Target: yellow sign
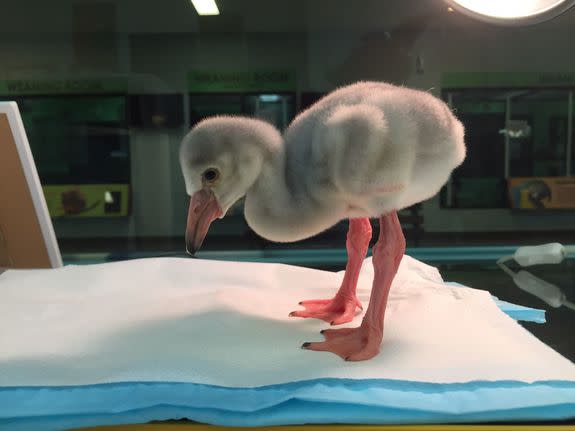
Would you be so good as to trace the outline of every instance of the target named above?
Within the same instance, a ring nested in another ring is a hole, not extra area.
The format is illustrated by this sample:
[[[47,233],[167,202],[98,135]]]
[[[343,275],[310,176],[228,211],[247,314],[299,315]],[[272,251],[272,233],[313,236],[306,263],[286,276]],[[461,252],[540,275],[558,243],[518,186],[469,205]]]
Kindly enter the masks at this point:
[[[524,178],[511,178],[509,181],[509,192],[512,208],[527,209],[575,209],[575,177],[528,177]]]
[[[49,185],[43,186],[43,188],[49,212],[52,217],[112,217],[125,216],[129,215],[129,193],[130,189],[128,184],[93,184],[89,185]]]

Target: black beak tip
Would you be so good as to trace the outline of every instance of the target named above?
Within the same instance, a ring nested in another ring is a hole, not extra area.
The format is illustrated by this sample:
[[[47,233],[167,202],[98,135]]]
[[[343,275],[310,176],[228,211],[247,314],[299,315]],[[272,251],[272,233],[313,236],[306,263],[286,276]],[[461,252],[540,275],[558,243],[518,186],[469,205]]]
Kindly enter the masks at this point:
[[[197,257],[195,255],[198,250],[198,248],[194,247],[192,243],[191,242],[187,242],[186,245],[186,252],[189,256],[193,257]]]

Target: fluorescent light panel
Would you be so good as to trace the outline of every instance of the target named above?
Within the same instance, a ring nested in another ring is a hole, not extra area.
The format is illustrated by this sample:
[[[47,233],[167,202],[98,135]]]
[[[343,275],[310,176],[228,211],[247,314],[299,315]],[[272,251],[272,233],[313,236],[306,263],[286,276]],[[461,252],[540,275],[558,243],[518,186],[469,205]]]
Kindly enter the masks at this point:
[[[468,9],[477,13],[491,17],[509,19],[526,17],[545,12],[554,8],[563,2],[563,0],[454,0],[455,2]]]
[[[192,3],[196,10],[198,14],[203,16],[206,15],[219,15],[219,10],[214,0],[191,0]]]
[[[259,96],[260,101],[265,103],[268,102],[277,102],[280,100],[280,96],[275,94],[263,94]]]

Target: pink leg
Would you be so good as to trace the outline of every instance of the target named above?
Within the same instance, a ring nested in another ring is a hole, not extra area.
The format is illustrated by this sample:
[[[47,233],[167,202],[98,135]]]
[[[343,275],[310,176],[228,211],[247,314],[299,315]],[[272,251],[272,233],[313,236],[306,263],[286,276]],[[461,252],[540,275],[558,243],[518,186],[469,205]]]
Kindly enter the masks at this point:
[[[357,361],[371,359],[379,353],[383,336],[384,318],[390,288],[405,250],[405,241],[398,218],[397,213],[394,212],[380,218],[380,235],[377,243],[373,249],[373,262],[375,272],[371,296],[368,308],[360,326],[356,328],[328,329],[321,332],[327,341],[321,342],[303,343],[302,348],[310,350],[332,352],[349,361]]]
[[[291,312],[290,316],[307,318],[308,317],[321,319],[334,325],[345,323],[353,320],[357,308],[362,309],[360,301],[356,298],[356,287],[360,270],[368,249],[372,231],[369,219],[366,218],[350,219],[346,245],[348,256],[348,260],[343,281],[338,291],[333,299],[324,299],[303,301],[298,304],[305,306],[305,310]]]

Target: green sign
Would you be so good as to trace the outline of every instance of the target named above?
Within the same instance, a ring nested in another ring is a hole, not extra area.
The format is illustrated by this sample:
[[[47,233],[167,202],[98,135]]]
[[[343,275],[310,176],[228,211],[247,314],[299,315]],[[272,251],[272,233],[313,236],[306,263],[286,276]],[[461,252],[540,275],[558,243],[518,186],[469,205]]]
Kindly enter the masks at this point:
[[[0,81],[0,95],[42,95],[65,94],[114,94],[127,92],[127,79],[123,78],[93,79],[20,79]]]
[[[575,87],[575,73],[553,72],[543,72],[539,73],[523,72],[514,73],[500,72],[488,73],[476,72],[446,73],[442,75],[441,84],[443,88],[503,88],[526,87]]]
[[[279,92],[290,91],[295,91],[297,86],[296,75],[294,71],[286,70],[265,70],[243,71],[204,71],[196,70],[188,73],[188,90],[191,92],[230,92],[273,91]]]
[[[505,102],[495,102],[483,101],[479,100],[475,102],[464,102],[457,104],[457,109],[459,112],[470,113],[479,113],[483,114],[494,113],[504,113],[506,106]]]

